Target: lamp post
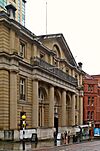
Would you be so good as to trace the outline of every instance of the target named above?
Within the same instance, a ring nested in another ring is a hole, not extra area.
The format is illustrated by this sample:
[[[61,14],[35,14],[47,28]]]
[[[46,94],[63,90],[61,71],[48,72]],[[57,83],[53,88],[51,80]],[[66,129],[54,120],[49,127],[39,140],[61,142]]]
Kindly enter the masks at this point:
[[[26,121],[26,115],[24,113],[21,118],[22,118],[22,124],[23,134],[23,138],[22,142],[23,146],[23,150],[25,150],[25,142],[24,137],[25,139],[25,133],[26,123],[25,119]]]

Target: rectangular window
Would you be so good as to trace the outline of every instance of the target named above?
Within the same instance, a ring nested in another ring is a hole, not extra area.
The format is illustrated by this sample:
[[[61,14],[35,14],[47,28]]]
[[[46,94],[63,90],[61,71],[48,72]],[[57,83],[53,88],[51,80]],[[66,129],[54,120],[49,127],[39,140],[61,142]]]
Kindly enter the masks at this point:
[[[87,115],[87,119],[90,120],[90,111],[88,111]]]
[[[44,60],[44,56],[45,56],[41,51],[40,53],[40,59]]]
[[[66,69],[66,73],[69,73],[69,69],[67,67]]]
[[[93,107],[94,105],[94,97],[92,97],[91,104]]]
[[[94,118],[94,112],[92,110],[91,115],[91,120],[95,119]]]
[[[93,85],[91,85],[91,91],[93,91]]]
[[[77,96],[75,96],[75,109],[77,109]]]
[[[90,106],[91,102],[91,98],[89,96],[88,98],[88,106]]]
[[[25,100],[25,87],[26,89],[25,83],[25,79],[24,78],[20,78],[20,98],[21,100]]]
[[[20,56],[24,58],[26,57],[26,53],[25,55],[26,51],[25,53],[26,46],[25,48],[25,43],[21,42],[20,43]]]
[[[88,85],[88,91],[93,91],[93,87],[94,89],[93,85]]]
[[[89,84],[88,86],[88,91],[92,90],[91,89],[91,86]]]
[[[75,79],[77,79],[77,75],[75,75]]]

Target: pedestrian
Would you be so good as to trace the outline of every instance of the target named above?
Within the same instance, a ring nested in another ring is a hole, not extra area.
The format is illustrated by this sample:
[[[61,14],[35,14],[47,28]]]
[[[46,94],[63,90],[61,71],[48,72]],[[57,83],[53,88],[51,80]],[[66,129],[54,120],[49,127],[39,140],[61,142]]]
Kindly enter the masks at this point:
[[[68,133],[68,145],[70,142],[70,130]]]
[[[64,134],[64,144],[67,144],[67,131],[65,131]]]
[[[54,134],[54,143],[56,146],[57,142],[57,133],[55,129]]]

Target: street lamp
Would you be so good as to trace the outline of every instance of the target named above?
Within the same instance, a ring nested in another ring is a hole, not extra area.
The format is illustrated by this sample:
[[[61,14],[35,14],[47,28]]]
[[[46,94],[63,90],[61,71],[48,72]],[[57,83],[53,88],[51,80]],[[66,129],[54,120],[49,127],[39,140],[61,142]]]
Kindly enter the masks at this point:
[[[24,111],[21,117],[22,121],[23,136],[23,150],[25,150],[25,139],[24,141],[25,136],[24,138],[25,134],[26,122],[26,113]]]

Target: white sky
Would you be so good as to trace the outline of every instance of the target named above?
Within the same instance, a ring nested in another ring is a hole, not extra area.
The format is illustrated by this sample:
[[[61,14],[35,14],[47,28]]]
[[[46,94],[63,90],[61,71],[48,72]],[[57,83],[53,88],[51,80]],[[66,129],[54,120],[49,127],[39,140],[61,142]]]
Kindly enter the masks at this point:
[[[100,52],[100,0],[27,0],[26,7],[26,27],[35,34],[38,35],[46,34],[46,5],[47,7],[47,34],[53,34],[62,33],[64,36],[73,55],[77,63],[82,61],[83,65],[83,70],[89,74],[92,75],[96,74],[100,74],[99,64],[100,62],[99,58]],[[47,6],[46,4],[47,1]]]

